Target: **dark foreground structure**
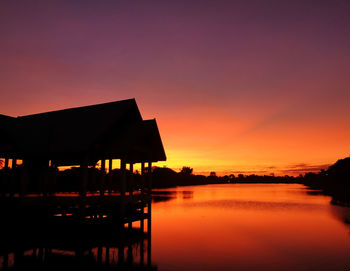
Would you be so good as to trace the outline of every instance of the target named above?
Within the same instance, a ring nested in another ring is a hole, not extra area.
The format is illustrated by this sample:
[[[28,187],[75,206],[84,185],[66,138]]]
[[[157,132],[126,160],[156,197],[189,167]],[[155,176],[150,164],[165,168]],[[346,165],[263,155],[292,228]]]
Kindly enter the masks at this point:
[[[0,116],[0,156],[3,160],[3,168],[0,172],[0,211],[2,227],[2,234],[0,248],[0,269],[27,269],[28,262],[39,268],[62,269],[62,264],[67,260],[67,265],[79,267],[85,264],[90,268],[96,265],[100,269],[118,265],[121,269],[142,268],[155,269],[151,264],[151,202],[152,162],[167,160],[155,119],[143,120],[134,99],[18,117]],[[67,181],[57,167],[75,166],[75,177],[69,179],[69,192],[61,183]],[[140,163],[140,172],[135,179],[134,167],[135,163]],[[119,168],[112,168],[116,158],[119,162]],[[55,262],[58,257],[61,265]]]

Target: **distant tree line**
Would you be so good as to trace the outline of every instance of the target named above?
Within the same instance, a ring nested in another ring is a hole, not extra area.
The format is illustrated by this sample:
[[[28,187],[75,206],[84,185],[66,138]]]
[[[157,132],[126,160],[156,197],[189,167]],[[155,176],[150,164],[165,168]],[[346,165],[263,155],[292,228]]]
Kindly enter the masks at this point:
[[[153,188],[160,188],[180,186],[197,185],[213,184],[234,183],[291,183],[300,182],[300,177],[287,176],[283,176],[265,175],[261,176],[253,174],[249,175],[238,174],[237,177],[233,174],[222,176],[217,176],[215,172],[210,172],[209,176],[198,175],[193,174],[193,169],[189,167],[184,167],[178,172],[166,167],[153,167]]]
[[[319,189],[325,194],[332,196],[332,202],[335,204],[345,205],[350,206],[350,157],[338,160],[335,164],[331,165],[327,170],[322,170],[318,173],[306,173],[302,179],[302,183],[314,189]]]
[[[178,172],[166,167],[152,167],[152,188],[164,188],[180,186],[232,183],[299,183],[304,184],[313,189],[317,189],[328,195],[333,196],[333,202],[337,204],[344,204],[349,205],[350,201],[350,157],[339,160],[326,170],[322,170],[318,173],[307,173],[303,176],[301,175],[297,177],[290,176],[258,175],[253,174],[249,175],[238,174],[237,176],[233,174],[222,176],[217,176],[215,172],[210,172],[209,176],[193,174],[193,168],[185,166]],[[53,190],[57,192],[74,192],[79,191],[80,168],[76,167],[62,171],[52,169],[56,172],[49,172],[49,174],[55,174],[55,179],[54,188],[47,187],[48,191]],[[22,169],[19,165],[11,175],[12,180],[9,178],[11,169],[0,169],[0,195],[9,192],[17,193],[20,189],[19,181]],[[120,191],[122,176],[120,169],[114,169],[105,176],[105,180],[106,186],[115,191]],[[100,181],[103,175],[100,169],[92,167],[89,168],[88,191],[98,191],[100,188]],[[28,192],[36,192],[41,191],[44,184],[43,179],[39,171],[30,172],[32,182],[28,183]],[[138,171],[133,173],[134,177],[133,186],[137,189],[141,186],[142,178]],[[127,172],[128,176],[132,173]],[[127,191],[130,188],[126,187]]]

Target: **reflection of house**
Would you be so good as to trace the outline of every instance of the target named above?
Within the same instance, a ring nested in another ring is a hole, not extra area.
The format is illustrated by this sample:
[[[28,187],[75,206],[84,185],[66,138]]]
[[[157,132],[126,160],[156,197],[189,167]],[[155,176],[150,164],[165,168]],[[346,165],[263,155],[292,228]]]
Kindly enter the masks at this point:
[[[111,225],[122,232],[126,223],[129,230],[138,230],[145,233],[145,219],[147,223],[147,229],[151,229],[151,184],[152,162],[167,160],[157,125],[155,120],[143,120],[134,99],[120,101],[25,116],[16,118],[0,115],[0,158],[4,159],[4,167],[0,172],[0,212],[4,226],[9,230],[25,222],[28,233],[32,232],[46,233],[49,237],[57,229],[68,226],[68,232],[76,228],[78,233],[84,226],[101,225],[98,231],[105,231]],[[67,194],[59,193],[60,172],[56,169],[60,166],[73,166],[79,166],[72,171],[76,173],[74,190]],[[135,163],[140,163],[140,174],[133,174]],[[117,169],[113,168],[113,159],[120,159],[120,165]],[[95,167],[100,161],[101,169]],[[0,250],[11,251],[1,246]],[[35,244],[37,248],[42,244]]]

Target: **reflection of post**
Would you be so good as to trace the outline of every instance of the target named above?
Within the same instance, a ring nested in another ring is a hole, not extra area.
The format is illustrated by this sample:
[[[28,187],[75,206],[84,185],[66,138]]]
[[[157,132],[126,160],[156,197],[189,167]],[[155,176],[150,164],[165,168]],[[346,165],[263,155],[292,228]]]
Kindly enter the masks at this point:
[[[147,263],[149,267],[151,264],[151,199],[150,197],[148,204],[148,221],[147,230]]]
[[[105,263],[108,267],[109,265],[110,259],[109,261],[110,257],[110,250],[108,244],[106,247],[106,252]]]
[[[140,245],[140,264],[142,268],[144,264],[144,239],[142,238]]]
[[[102,264],[102,246],[100,245],[98,246],[97,257],[97,262],[98,264]]]
[[[124,263],[124,247],[121,243],[118,248],[118,264],[121,265]]]
[[[7,251],[3,257],[3,270],[6,270],[8,267],[8,254]]]
[[[127,255],[127,262],[130,267],[132,266],[133,262],[133,256],[132,249],[132,245],[130,245],[128,246]]]

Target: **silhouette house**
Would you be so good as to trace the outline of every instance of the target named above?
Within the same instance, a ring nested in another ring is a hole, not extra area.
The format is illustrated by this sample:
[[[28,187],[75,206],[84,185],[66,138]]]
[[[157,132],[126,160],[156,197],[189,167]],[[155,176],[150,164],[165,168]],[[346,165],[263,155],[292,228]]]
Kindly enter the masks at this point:
[[[137,231],[137,243],[147,241],[147,252],[148,264],[151,264],[151,201],[152,163],[167,160],[155,119],[143,121],[135,99],[119,101],[17,117],[0,115],[0,156],[3,160],[0,176],[0,213],[2,217],[2,225],[7,233],[0,246],[0,255],[3,259],[4,266],[8,266],[8,256],[13,252],[23,256],[24,251],[33,245],[33,253],[41,246],[47,248],[51,254],[53,248],[60,247],[65,243],[69,248],[74,247],[91,251],[95,244],[82,245],[88,236],[97,238],[100,248],[103,244],[102,240],[111,240],[112,236],[120,236],[113,231],[118,230],[121,235],[126,225],[129,232]],[[74,166],[75,178],[68,180],[76,183],[75,189],[68,194],[58,189],[62,170],[58,172],[58,166]],[[120,255],[118,262],[123,262],[125,236],[112,243],[108,243],[108,247],[117,247]],[[140,174],[133,174],[136,162],[141,164]],[[120,167],[113,169],[113,159],[120,159]],[[16,226],[25,224],[27,231],[16,231]],[[143,263],[143,253],[141,253],[141,266]],[[145,231],[145,220],[147,224],[147,235]],[[107,247],[105,257],[109,256]],[[135,229],[133,222],[138,222]],[[96,168],[99,161],[100,169]],[[72,240],[77,240],[73,245]]]
[[[120,101],[56,111],[13,118],[8,116],[0,115],[0,156],[5,159],[5,168],[9,167],[9,161],[12,160],[12,168],[16,167],[18,159],[22,160],[21,188],[19,193],[24,197],[27,191],[28,182],[34,181],[29,172],[39,172],[34,178],[40,178],[45,184],[41,185],[43,194],[51,193],[56,191],[44,191],[48,187],[52,187],[53,179],[48,170],[60,166],[79,165],[81,169],[80,191],[76,191],[83,196],[87,194],[88,166],[95,166],[97,161],[101,161],[101,168],[104,172],[107,159],[109,163],[109,171],[111,171],[112,159],[121,159],[121,170],[125,172],[126,164],[130,164],[131,171],[135,163],[142,163],[142,170],[146,161],[150,169],[152,162],[167,160],[155,120],[143,120],[134,99]],[[102,195],[107,188],[105,180],[101,177],[100,189]],[[127,185],[122,183],[120,192],[124,194],[123,188]]]

